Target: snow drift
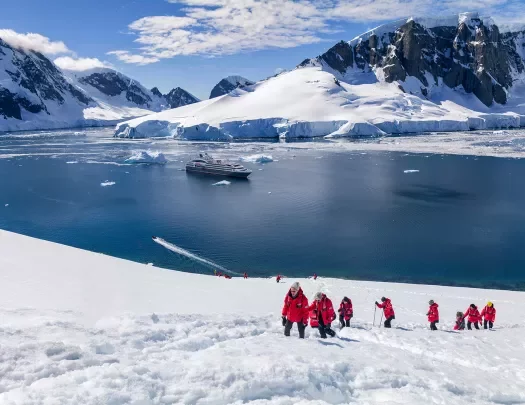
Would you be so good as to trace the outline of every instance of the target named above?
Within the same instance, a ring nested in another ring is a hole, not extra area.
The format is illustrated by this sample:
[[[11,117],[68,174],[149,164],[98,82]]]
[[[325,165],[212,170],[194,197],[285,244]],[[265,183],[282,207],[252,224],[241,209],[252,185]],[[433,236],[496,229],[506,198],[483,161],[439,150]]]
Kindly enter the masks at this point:
[[[317,290],[326,292],[336,306],[345,295],[352,299],[355,313],[350,328],[344,328],[335,339],[320,340],[316,331],[308,328],[306,340],[300,341],[295,329],[290,338],[283,337],[280,314],[283,299],[292,279],[277,284],[274,279],[230,279],[165,270],[0,231],[0,312],[2,319],[0,341],[2,364],[0,403],[12,405],[39,405],[43,403],[122,404],[296,404],[387,403],[506,404],[523,402],[525,348],[522,337],[525,326],[514,310],[525,300],[525,293],[519,292],[329,279],[299,280],[309,300]],[[491,299],[498,311],[494,331],[467,331],[455,334],[451,329],[456,310],[464,311],[472,301],[481,306]],[[374,302],[383,295],[391,297],[396,313],[393,330],[373,327]],[[429,331],[425,315],[430,298],[439,303],[441,321],[437,332]]]

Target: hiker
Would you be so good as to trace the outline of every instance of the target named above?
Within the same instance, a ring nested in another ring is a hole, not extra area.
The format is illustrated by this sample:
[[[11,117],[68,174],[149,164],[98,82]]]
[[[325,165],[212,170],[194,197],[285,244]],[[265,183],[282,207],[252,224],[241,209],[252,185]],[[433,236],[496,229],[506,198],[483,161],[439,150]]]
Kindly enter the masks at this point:
[[[243,275],[244,279],[247,279],[248,277],[247,271],[246,273],[245,271]]]
[[[232,279],[232,277],[230,275],[226,274],[224,274],[224,278],[228,279]]]
[[[334,338],[336,332],[331,329],[331,323],[336,317],[332,302],[326,295],[321,292],[317,292],[314,297],[314,301],[309,308],[310,311],[314,311],[317,319],[318,325],[318,329],[322,338],[325,339],[327,338],[327,334]]]
[[[382,304],[380,304],[376,301],[375,303],[378,308],[382,308],[384,313],[385,318],[384,325],[385,328],[391,328],[391,322],[394,318],[395,320],[395,315],[392,304],[390,299],[385,297],[381,297]]]
[[[223,273],[222,272],[218,272],[217,275],[218,277],[222,277],[223,275]]]
[[[284,335],[289,336],[294,323],[297,323],[300,338],[304,338],[305,334],[305,329],[308,324],[308,320],[309,310],[308,301],[301,288],[298,282],[294,282],[291,286],[285,297],[284,304],[282,311],[282,324],[284,327]]]
[[[484,329],[487,329],[487,325],[488,323],[489,329],[492,329],[493,325],[495,321],[496,314],[496,310],[494,307],[493,303],[489,301],[485,307],[483,309],[480,315],[480,322],[484,317]]]
[[[468,315],[467,329],[469,330],[473,330],[472,329],[471,325],[474,324],[475,328],[479,330],[478,322],[481,322],[481,317],[476,305],[472,303],[464,314],[463,317],[464,320]]]
[[[281,279],[281,276],[279,275],[277,275],[276,280],[277,283],[279,283]]]
[[[317,275],[315,272],[313,275],[313,280],[316,280],[317,279]]]
[[[436,303],[432,300],[430,300],[429,303],[430,306],[427,314],[428,318],[428,320],[430,323],[430,329],[433,330],[438,330],[435,323],[439,323],[439,317],[438,304]]]
[[[214,275],[217,276],[217,271],[218,270],[214,269]]]
[[[465,325],[464,316],[463,312],[457,312],[456,317],[456,322],[454,328],[454,330],[463,330],[465,329]]]
[[[349,327],[350,325],[350,320],[353,316],[353,309],[352,302],[349,298],[345,296],[341,302],[338,310],[339,314],[340,328]]]

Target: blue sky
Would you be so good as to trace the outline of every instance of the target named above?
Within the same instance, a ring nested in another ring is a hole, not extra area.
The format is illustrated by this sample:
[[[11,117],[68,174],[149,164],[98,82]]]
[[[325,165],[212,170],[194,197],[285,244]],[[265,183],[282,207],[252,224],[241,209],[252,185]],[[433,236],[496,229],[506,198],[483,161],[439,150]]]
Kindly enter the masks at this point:
[[[333,0],[50,0],[17,0],[2,3],[0,17],[0,29],[14,30],[13,38],[27,41],[53,59],[67,57],[65,61],[76,66],[107,64],[138,80],[148,88],[158,86],[163,93],[179,85],[201,98],[207,98],[212,87],[223,77],[237,73],[255,81],[273,74],[277,68],[292,68],[306,58],[318,55],[341,39],[348,40],[369,29],[389,20],[416,14],[443,14],[469,10],[480,10],[510,22],[525,22],[525,0]],[[43,37],[23,37],[28,33],[37,33]]]

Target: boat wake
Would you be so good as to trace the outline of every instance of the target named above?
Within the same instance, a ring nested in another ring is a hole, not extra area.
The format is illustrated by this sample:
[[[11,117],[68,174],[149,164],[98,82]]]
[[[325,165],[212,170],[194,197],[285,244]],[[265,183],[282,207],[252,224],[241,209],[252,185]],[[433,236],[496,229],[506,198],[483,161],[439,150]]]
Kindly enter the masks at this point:
[[[207,259],[194,254],[163,239],[158,237],[152,237],[152,240],[162,246],[171,251],[181,255],[205,265],[211,268],[220,270],[220,271],[231,274],[241,276],[241,274],[234,272]]]

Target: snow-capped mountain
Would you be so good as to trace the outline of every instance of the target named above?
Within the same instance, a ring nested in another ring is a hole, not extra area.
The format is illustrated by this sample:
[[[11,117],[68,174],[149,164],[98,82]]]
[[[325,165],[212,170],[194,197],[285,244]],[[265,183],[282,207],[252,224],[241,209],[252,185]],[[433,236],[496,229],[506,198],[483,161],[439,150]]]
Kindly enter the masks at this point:
[[[169,93],[164,96],[166,101],[170,108],[176,108],[181,107],[187,105],[196,103],[200,101],[199,99],[180,87],[172,89]]]
[[[138,82],[117,71],[107,68],[98,68],[82,71],[68,71],[60,69],[44,55],[38,52],[14,47],[0,39],[0,131],[63,128],[85,126],[111,125],[122,120],[145,115],[198,101],[195,97],[179,88],[173,90],[165,97],[156,89],[148,90]]]
[[[228,76],[220,81],[212,90],[210,94],[210,99],[218,97],[229,93],[237,88],[242,88],[246,86],[254,85],[254,82],[240,76]]]
[[[523,57],[523,33],[509,33],[501,34],[492,19],[479,17],[478,13],[463,13],[458,19],[444,18],[433,19],[425,18],[412,18],[379,27],[360,36],[349,42],[341,42],[324,54],[312,60],[306,60],[300,65],[305,66],[319,64],[330,67],[344,77],[348,69],[356,69],[364,72],[376,69],[381,69],[384,80],[389,83],[396,82],[405,82],[407,77],[414,77],[421,83],[420,88],[413,93],[429,98],[434,87],[438,86],[442,83],[451,88],[461,88],[467,93],[472,93],[488,107],[494,103],[506,104],[514,81],[524,77],[525,67]]]
[[[218,139],[276,137],[351,136],[377,136],[392,133],[468,130],[525,126],[525,53],[523,32],[507,32],[502,34],[490,18],[481,18],[474,12],[448,18],[410,18],[381,26],[347,42],[341,41],[321,56],[303,61],[296,69],[243,88],[238,88],[226,95],[188,106],[121,123],[117,128],[116,136],[142,137],[147,136],[172,136],[184,139]]]

